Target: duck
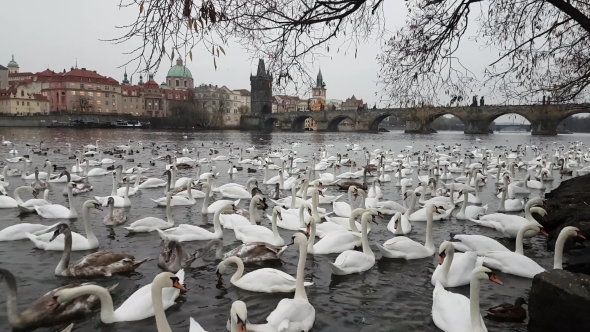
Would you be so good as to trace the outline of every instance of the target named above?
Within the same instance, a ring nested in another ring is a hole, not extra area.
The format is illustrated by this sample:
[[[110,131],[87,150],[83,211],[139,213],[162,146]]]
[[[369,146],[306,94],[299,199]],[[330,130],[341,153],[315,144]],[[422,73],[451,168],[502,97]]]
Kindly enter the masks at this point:
[[[362,273],[372,268],[375,262],[375,256],[370,247],[367,236],[367,226],[369,222],[374,222],[376,225],[375,216],[370,212],[368,211],[362,214],[361,220],[362,230],[361,229],[362,245],[363,252],[352,250],[347,250],[341,253],[336,259],[334,263],[329,262],[333,275],[347,275],[355,273]],[[333,236],[339,235],[341,233],[335,233]],[[322,240],[325,240],[327,237]]]
[[[223,243],[221,239],[213,239],[208,242],[206,246],[198,250],[195,254],[196,258],[202,258],[214,248],[216,248],[215,253],[216,259],[221,260],[234,256],[238,257],[245,263],[261,262],[271,260],[280,260],[281,256],[288,247],[289,246],[276,246],[263,242],[252,242],[243,244],[233,249],[223,253]]]
[[[296,284],[295,293],[293,298],[284,298],[279,302],[277,306],[266,319],[268,331],[297,332],[307,332],[312,329],[315,321],[315,308],[309,302],[305,289],[304,279],[307,245],[307,239],[305,235],[301,233],[297,233],[292,236],[291,243],[299,246],[299,260],[297,266]]]
[[[52,295],[57,303],[65,303],[82,295],[92,295],[100,300],[101,309],[100,312],[100,318],[103,324],[111,324],[117,322],[122,322],[139,321],[154,316],[164,316],[164,311],[174,305],[181,291],[187,291],[183,285],[185,274],[183,269],[177,273],[163,272],[157,275],[150,284],[144,286],[137,290],[130,296],[114,311],[112,298],[109,293],[105,288],[95,285],[86,285],[68,289],[61,290]],[[164,331],[159,326],[157,331]]]
[[[86,237],[74,232],[71,232],[72,243],[71,250],[74,251],[88,250],[98,248],[99,242],[94,233],[92,227],[90,220],[90,209],[93,208],[98,210],[102,210],[99,202],[92,200],[87,200],[83,205],[83,221],[85,229]],[[50,233],[44,232],[44,234],[37,232],[38,235],[32,234],[25,234],[32,241],[36,248],[46,250],[63,251],[65,238],[63,235],[52,239],[52,234]]]
[[[108,277],[118,273],[124,273],[133,271],[150,258],[135,260],[135,257],[129,254],[125,254],[103,251],[96,252],[85,256],[73,264],[69,264],[70,260],[72,243],[71,231],[67,224],[61,223],[56,228],[50,242],[62,233],[65,236],[64,249],[61,259],[55,270],[55,276],[74,277]]]
[[[257,242],[264,242],[269,243],[276,246],[283,246],[285,242],[278,232],[277,222],[277,218],[282,219],[281,206],[274,206],[272,214],[271,223],[272,231],[267,228],[263,226],[257,225],[247,225],[242,227],[234,228],[236,238],[244,243]]]
[[[437,283],[433,292],[432,317],[436,326],[443,331],[448,332],[482,332],[487,330],[479,312],[479,304],[480,280],[489,280],[502,286],[502,282],[493,274],[491,270],[485,267],[475,267],[470,274],[470,291],[471,297],[470,299],[463,295],[447,291],[441,283]]]
[[[171,209],[171,201],[173,197],[171,192],[167,192],[166,218],[166,221],[160,218],[154,217],[146,217],[138,220],[134,222],[127,227],[124,228],[133,233],[142,232],[149,232],[154,231],[158,229],[162,230],[170,228],[174,226],[174,220],[172,216]]]
[[[457,287],[469,284],[470,280],[470,272],[476,267],[477,261],[477,256],[474,252],[456,253],[453,242],[445,241],[439,246],[439,253],[440,261],[431,277],[431,284],[435,285],[438,283],[445,287]]]
[[[228,265],[232,264],[236,264],[237,270],[231,278],[230,282],[235,286],[242,289],[254,292],[273,293],[285,293],[294,292],[296,288],[296,279],[284,272],[276,269],[266,268],[257,269],[244,275],[244,263],[238,256],[230,256],[219,263],[216,270],[216,272],[220,281]],[[311,282],[304,282],[305,288],[314,284]]]
[[[55,294],[60,291],[88,285],[94,285],[94,283],[68,284],[49,291],[32,303],[30,307],[19,313],[17,305],[18,301],[16,277],[9,271],[5,269],[0,269],[0,280],[4,280],[8,286],[7,315],[8,321],[14,329],[25,330],[34,329],[40,327],[54,326],[61,323],[70,321],[95,310],[99,304],[99,299],[95,296],[81,296],[69,299],[59,305],[55,305],[54,298]],[[105,289],[105,292],[110,293],[119,285],[117,284]]]
[[[18,208],[18,206],[26,203],[21,199],[20,195],[26,193],[34,194],[36,191],[35,189],[29,186],[22,186],[18,187],[14,190],[13,197],[5,196],[0,194],[0,208]]]
[[[120,209],[114,210],[114,201],[113,197],[109,197],[107,200],[107,204],[105,205],[109,208],[109,212],[103,219],[103,221],[104,225],[109,226],[115,226],[124,224],[127,220],[127,215],[125,215],[124,211]]]
[[[180,242],[166,238],[162,243],[162,248],[159,255],[157,266],[164,270],[169,272],[176,273],[181,270],[189,268],[196,258],[196,252],[191,255],[186,252],[183,248]]]
[[[220,223],[220,214],[226,210],[230,209],[235,210],[236,206],[231,202],[224,202],[215,213],[213,223],[214,221],[214,232],[209,231],[197,226],[186,224],[181,224],[176,227],[170,228],[164,230],[156,229],[162,239],[171,239],[180,242],[204,240],[208,240],[216,238],[223,238],[223,229]]]
[[[33,195],[35,198],[27,200],[27,201],[22,204],[18,204],[18,207],[21,212],[26,213],[31,213],[36,212],[35,210],[35,206],[39,206],[48,205],[52,203],[49,201],[49,189],[45,189],[43,193],[43,198],[37,198],[37,190],[33,191]]]
[[[524,298],[518,297],[513,304],[507,303],[503,303],[499,305],[492,307],[487,310],[485,318],[496,321],[503,322],[520,322],[524,321],[527,317],[527,312],[522,306],[527,303]]]
[[[73,199],[73,189],[77,186],[74,182],[70,182],[66,184],[68,195],[69,209],[64,206],[57,204],[51,204],[39,206],[34,206],[35,210],[39,216],[43,218],[50,219],[76,219],[78,216],[75,207]]]
[[[405,236],[397,236],[384,242],[383,245],[376,243],[377,247],[381,252],[383,257],[390,258],[400,258],[410,260],[425,258],[433,255],[435,251],[432,232],[433,222],[433,215],[436,213],[440,213],[434,204],[428,204],[425,206],[427,218],[425,245],[423,245]]]

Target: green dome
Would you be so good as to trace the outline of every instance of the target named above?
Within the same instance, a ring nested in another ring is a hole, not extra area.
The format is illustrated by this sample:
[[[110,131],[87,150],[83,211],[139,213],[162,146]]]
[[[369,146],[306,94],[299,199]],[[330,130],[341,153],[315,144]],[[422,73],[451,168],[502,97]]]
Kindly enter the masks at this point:
[[[164,82],[160,84],[160,89],[162,89],[166,90],[173,89],[167,85],[166,82]]]
[[[12,60],[8,63],[7,67],[11,68],[12,67],[17,68],[19,67],[18,63],[14,60],[14,55],[12,55]]]
[[[181,58],[180,58],[176,61],[176,65],[171,67],[169,71],[168,72],[167,77],[176,77],[191,78],[192,80],[192,75],[190,71],[187,67],[183,65],[183,62]]]

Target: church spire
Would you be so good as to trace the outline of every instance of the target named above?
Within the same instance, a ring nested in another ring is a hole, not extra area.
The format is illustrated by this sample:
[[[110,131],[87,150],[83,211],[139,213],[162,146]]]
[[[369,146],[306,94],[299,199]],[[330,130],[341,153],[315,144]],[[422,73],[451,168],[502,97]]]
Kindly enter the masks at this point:
[[[257,76],[266,76],[268,75],[265,68],[265,64],[263,59],[259,59],[259,61],[257,71]]]
[[[316,87],[321,88],[325,86],[325,84],[323,80],[322,72],[320,67],[317,77],[316,82]]]
[[[126,69],[125,67],[124,78],[122,82],[124,84],[129,84],[128,75],[126,71]]]

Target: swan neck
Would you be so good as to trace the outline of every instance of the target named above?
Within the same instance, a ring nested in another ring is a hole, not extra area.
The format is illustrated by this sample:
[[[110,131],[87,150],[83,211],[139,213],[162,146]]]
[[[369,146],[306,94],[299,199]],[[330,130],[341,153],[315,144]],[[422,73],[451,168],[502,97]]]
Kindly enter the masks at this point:
[[[56,268],[55,273],[59,275],[68,268],[71,254],[72,241],[72,237],[71,232],[69,229],[63,233],[64,237],[64,250],[62,254],[62,257]]]
[[[214,231],[215,235],[221,237],[223,233],[223,231],[220,222],[220,216],[221,214],[224,210],[222,207],[215,212],[214,217],[213,224],[214,222]]]
[[[461,211],[464,215],[465,214],[467,205],[468,203],[468,195],[469,195],[467,191],[464,196],[464,199],[462,205]]]
[[[277,213],[273,211],[271,222],[271,226],[273,234],[275,239],[280,238],[279,231],[278,233],[277,218]]]
[[[554,269],[563,269],[563,252],[564,246],[568,236],[565,232],[560,232],[560,233],[556,241],[554,253]]]
[[[24,203],[21,198],[20,195],[20,193],[24,187],[19,187],[14,190],[14,198],[17,203],[17,204],[22,205]]]
[[[7,313],[9,321],[12,326],[17,327],[21,325],[22,320],[22,316],[19,314],[17,304],[17,286],[14,277],[10,278],[6,278],[7,283],[9,288],[9,293],[7,297]]]
[[[361,228],[362,228],[361,232],[361,239],[363,252],[365,255],[374,256],[374,254],[370,247],[368,239],[367,228],[368,230],[368,222],[369,222],[366,218],[362,218],[361,221],[362,223]]]
[[[97,243],[98,241],[93,231],[92,226],[90,220],[90,208],[88,207],[84,207],[83,216],[83,221],[85,229],[87,239],[89,243]],[[113,211],[113,205],[115,204],[111,204],[109,215],[112,217]]]
[[[162,299],[162,293],[163,287],[156,282],[152,282],[151,288],[152,302],[156,324],[158,332],[172,332],[168,323],[164,310]]]
[[[208,182],[208,185],[206,187],[205,194],[206,194],[204,199],[202,208],[201,213],[206,214],[208,210],[209,202],[209,197],[211,193],[211,185]],[[206,181],[209,182],[210,178],[209,176]]]
[[[470,311],[471,325],[472,331],[482,331],[481,321],[480,316],[480,301],[479,297],[480,291],[480,280],[476,278],[472,278],[470,285]]]
[[[314,217],[312,217],[310,223],[311,221],[311,226],[310,235],[308,241],[307,251],[311,253],[315,252],[314,251],[313,248],[315,240],[316,232],[316,222]]]
[[[94,285],[85,285],[68,290],[68,297],[72,299],[84,295],[93,295],[99,298],[101,307],[100,313],[101,321],[104,323],[111,323],[115,321],[115,316],[112,298],[108,290],[100,286]]]
[[[305,267],[307,252],[307,248],[305,244],[299,244],[299,259],[297,268],[296,283],[296,288],[295,292],[294,299],[307,299],[307,297],[304,285],[304,277]]]
[[[68,197],[70,214],[70,218],[76,218],[77,216],[77,215],[74,204],[73,197],[73,192],[71,191],[74,189],[69,186],[68,187]]]
[[[111,196],[117,196],[117,180],[115,176],[113,176],[112,179],[112,187]]]
[[[430,251],[434,252],[435,248],[433,240],[432,230],[433,228],[433,213],[428,211],[427,212],[427,225],[426,229],[425,248],[429,250]],[[446,259],[445,262],[446,264]]]
[[[252,225],[254,225],[256,224],[255,217],[257,212],[256,209],[257,199],[253,198],[254,199],[251,199],[249,206],[249,220]]]
[[[226,259],[226,263],[228,264],[232,263],[236,264],[237,269],[231,279],[231,282],[235,282],[239,280],[243,275],[244,271],[244,264],[242,260],[238,257],[237,256],[233,256]]]
[[[296,186],[294,185],[292,186],[291,195],[291,204],[290,208],[295,208],[296,206]]]
[[[356,209],[352,211],[349,217],[349,226],[352,232],[359,233],[359,231],[357,227],[356,226],[355,220],[357,215],[358,215],[358,209]],[[362,211],[363,212],[365,212],[364,208]]]
[[[174,225],[174,222],[171,211],[172,210],[171,206],[171,202],[172,196],[170,193],[167,193],[166,210],[167,223]]]

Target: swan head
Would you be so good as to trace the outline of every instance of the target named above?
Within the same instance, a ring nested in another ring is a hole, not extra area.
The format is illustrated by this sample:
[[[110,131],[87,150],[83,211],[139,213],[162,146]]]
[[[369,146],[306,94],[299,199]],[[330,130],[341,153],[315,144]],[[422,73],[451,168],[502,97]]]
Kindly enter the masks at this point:
[[[486,280],[487,279],[491,281],[500,285],[504,284],[495,276],[495,275],[489,268],[482,266],[473,269],[472,274],[472,279]]]
[[[180,279],[174,274],[169,272],[164,272],[159,274],[154,278],[154,279],[152,283],[152,287],[157,286],[161,287],[162,288],[176,288],[182,291],[187,291],[187,290],[184,285],[180,283]]]
[[[180,247],[180,244],[176,241],[166,238],[163,243],[162,248],[162,254],[163,252],[165,258],[165,262],[168,263],[170,260],[171,255],[172,255],[177,247]]]
[[[465,195],[466,198],[468,195],[468,190],[466,189],[464,189],[460,191],[458,196],[457,198],[458,200],[461,196]],[[502,190],[502,188],[499,188],[498,191],[499,194]]]
[[[96,209],[101,211],[103,210],[101,205],[98,201],[94,200],[88,200],[84,202],[83,207],[85,209],[95,208]],[[110,195],[105,205],[103,206],[107,206],[110,204],[114,205],[114,201],[113,197],[110,197]]]
[[[535,207],[537,206],[530,208],[531,215],[533,213],[539,214],[545,221],[546,219],[547,214],[548,216],[548,212],[544,209],[540,207]]]
[[[289,245],[297,244],[298,245],[307,245],[307,240],[308,242],[307,236],[302,233],[296,233],[292,236],[291,240],[292,240],[290,244]]]
[[[582,235],[578,228],[571,226],[566,226],[568,227],[564,227],[560,232],[559,237],[565,236],[574,238],[577,237],[583,240],[586,240],[586,236]]]
[[[352,185],[351,185],[348,190],[349,193],[356,193],[357,189],[358,190],[356,186]]]
[[[416,193],[412,190],[407,190],[404,194],[404,200],[405,200],[410,196],[416,196]]]
[[[439,255],[440,259],[439,264],[442,265],[447,255],[453,255],[455,250],[454,245],[449,241],[444,241],[439,247]]]
[[[273,215],[276,215],[279,219],[280,220],[282,221],[283,220],[282,217],[281,207],[277,205],[273,209]]]
[[[369,208],[365,209],[365,212],[369,212],[370,213],[374,216],[377,216],[381,218],[382,219],[386,218],[385,217],[377,208]],[[399,214],[399,217],[401,217],[401,213],[399,212],[397,212],[396,215]]]
[[[246,326],[248,322],[247,319],[247,309],[246,304],[242,301],[233,301],[230,312],[231,320],[236,323],[238,332],[247,332]]]
[[[50,238],[49,242],[51,242],[61,234],[65,234],[71,231],[68,225],[64,223],[61,223],[56,226],[52,229],[55,229],[53,236]]]

